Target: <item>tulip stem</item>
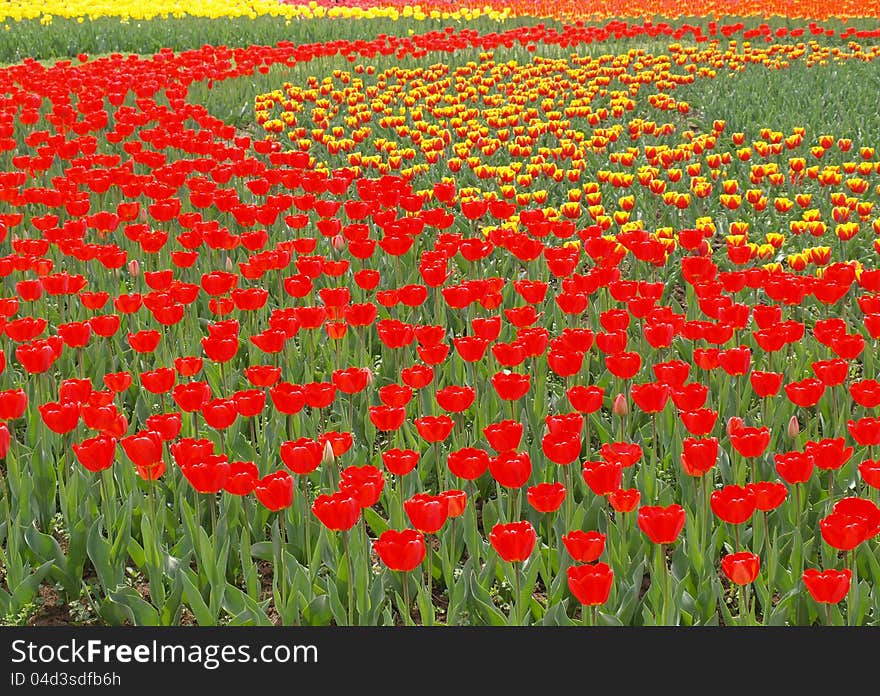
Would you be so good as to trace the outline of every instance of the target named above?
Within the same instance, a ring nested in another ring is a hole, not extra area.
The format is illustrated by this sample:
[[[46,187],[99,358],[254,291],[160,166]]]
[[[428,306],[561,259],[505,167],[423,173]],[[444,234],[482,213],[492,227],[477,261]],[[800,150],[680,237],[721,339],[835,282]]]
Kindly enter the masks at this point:
[[[565,484],[567,492],[564,502],[565,506],[565,530],[567,531],[571,529],[572,502],[574,493],[572,483],[572,474],[570,469],[571,463],[563,467],[564,472]]]
[[[743,626],[749,625],[749,618],[748,601],[746,593],[746,586],[740,584],[739,588],[738,597],[740,625]]]
[[[279,601],[281,605],[279,612],[283,616],[286,609],[286,603],[285,599],[286,589],[285,572],[284,551],[286,544],[286,526],[284,518],[284,510],[278,513],[279,535],[279,552],[277,562]]]
[[[208,504],[210,509],[211,521],[211,530],[213,536],[216,533],[217,525],[217,497],[215,493],[209,494]]]
[[[311,504],[309,498],[308,480],[306,475],[301,475],[300,480],[306,513],[303,519],[303,525],[305,540],[306,555],[305,560],[305,565],[311,568],[311,550],[310,519],[309,512],[311,508]]]
[[[343,554],[346,559],[348,576],[347,581],[347,625],[353,626],[353,599],[354,589],[353,566],[351,555],[349,551],[349,538],[348,540],[349,531],[343,531],[341,535],[342,537]]]
[[[425,559],[426,567],[426,578],[427,600],[429,603],[433,603],[432,591],[433,573],[433,547],[430,534],[425,534],[426,555]],[[424,623],[424,616],[423,618],[423,625]]]
[[[520,625],[519,614],[519,608],[521,588],[521,582],[519,564],[518,562],[513,562],[512,565],[514,577],[514,594],[511,605],[510,621],[510,625]]]
[[[157,550],[159,545],[158,538],[159,540],[159,530],[157,529],[154,496],[154,484],[152,468],[148,469],[148,499],[150,516],[153,527],[154,538],[156,539],[156,544]]]
[[[441,494],[443,490],[442,475],[442,470],[440,458],[439,442],[435,441],[433,444],[433,450],[436,473],[437,485],[437,495]]]
[[[849,564],[852,571],[850,586],[847,599],[847,626],[856,626],[856,615],[855,608],[858,589],[858,578],[856,558],[856,550],[852,549],[848,553]]]
[[[403,594],[405,610],[404,615],[401,617],[405,626],[412,625],[412,617],[410,612],[411,608],[411,603],[408,579],[409,581],[409,576],[408,572],[402,572],[403,590]]]
[[[552,518],[551,514],[546,514],[546,535],[547,533],[546,542],[548,551],[547,555],[546,574],[546,587],[548,606],[550,602],[550,592],[552,584],[552,558],[554,549],[551,545],[552,531]]]

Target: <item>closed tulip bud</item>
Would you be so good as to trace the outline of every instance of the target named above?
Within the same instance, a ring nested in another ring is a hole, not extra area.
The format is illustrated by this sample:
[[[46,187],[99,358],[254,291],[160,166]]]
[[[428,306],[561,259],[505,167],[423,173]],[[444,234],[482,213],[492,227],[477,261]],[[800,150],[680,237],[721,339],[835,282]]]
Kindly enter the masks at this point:
[[[325,466],[334,464],[336,458],[335,454],[333,450],[332,443],[328,440],[325,444],[323,449],[321,461],[321,465]]]
[[[626,416],[628,412],[628,406],[624,394],[620,393],[615,396],[613,403],[612,408],[613,413],[618,416]]]
[[[800,428],[798,420],[796,416],[792,415],[788,423],[787,428],[787,434],[789,438],[793,439],[797,438],[800,432]]]
[[[136,277],[140,275],[140,268],[139,263],[137,259],[132,259],[128,264],[128,271],[131,276]]]
[[[741,417],[735,416],[731,416],[728,420],[726,426],[726,433],[728,436],[745,426]]]
[[[332,245],[335,251],[341,251],[345,249],[346,243],[344,237],[340,234],[336,234],[332,240]]]

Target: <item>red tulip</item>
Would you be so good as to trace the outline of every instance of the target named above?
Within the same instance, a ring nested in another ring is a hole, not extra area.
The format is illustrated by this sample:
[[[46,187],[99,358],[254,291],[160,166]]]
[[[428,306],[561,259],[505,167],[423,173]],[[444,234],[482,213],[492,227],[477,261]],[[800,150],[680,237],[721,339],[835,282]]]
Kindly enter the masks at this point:
[[[577,385],[569,388],[566,392],[566,395],[572,408],[582,413],[592,413],[600,409],[603,403],[604,389],[600,387]]]
[[[275,385],[280,377],[281,373],[281,368],[269,365],[253,365],[245,368],[244,372],[245,376],[252,385],[256,387],[271,387]]]
[[[369,372],[366,368],[347,368],[340,370],[335,370],[332,374],[332,380],[338,390],[349,395],[363,391],[366,387],[371,376]]]
[[[492,476],[501,486],[512,489],[524,486],[532,474],[532,463],[528,452],[517,452],[509,450],[489,459],[489,469]]]
[[[405,450],[395,448],[382,452],[383,463],[386,469],[393,474],[400,476],[404,476],[414,470],[418,464],[420,457],[419,451],[409,449]]]
[[[178,466],[182,467],[193,462],[200,461],[212,454],[214,446],[212,441],[205,438],[198,439],[190,438],[182,438],[168,447],[171,454]]]
[[[855,421],[853,420],[847,420],[847,428],[850,434],[859,445],[866,446],[872,446],[880,444],[880,419],[871,417],[865,417]]]
[[[805,452],[813,455],[817,467],[824,470],[836,470],[842,467],[849,459],[853,453],[854,449],[852,446],[846,446],[843,436],[838,438],[825,438],[818,442],[809,441],[805,443],[804,448]]]
[[[457,489],[450,490],[442,491],[441,494],[446,500],[448,505],[448,517],[453,518],[461,516],[465,509],[467,502],[467,492]]]
[[[499,397],[503,400],[515,401],[523,397],[529,391],[530,383],[530,375],[504,371],[496,373],[490,380]]]
[[[579,433],[565,433],[555,434],[549,431],[542,439],[542,450],[547,459],[559,465],[566,465],[575,461],[580,455],[582,443]]]
[[[0,419],[6,421],[21,418],[27,409],[28,398],[26,393],[22,388],[0,391]]]
[[[880,405],[880,383],[872,379],[866,379],[857,381],[851,383],[849,387],[850,394],[855,402],[866,408],[875,408]]]
[[[404,509],[413,527],[426,534],[433,534],[440,530],[448,517],[448,501],[441,495],[432,495],[425,493],[419,493],[404,502]]]
[[[582,474],[585,481],[596,496],[605,496],[620,488],[622,482],[623,472],[622,464],[618,461],[592,461],[583,463]]]
[[[750,382],[755,393],[760,397],[764,398],[777,395],[781,387],[783,377],[782,373],[759,371],[753,371],[750,375]]]
[[[231,494],[241,496],[252,493],[259,479],[259,474],[257,466],[253,462],[239,461],[229,462],[228,474],[224,486],[224,490]]]
[[[131,461],[137,466],[148,466],[162,459],[164,447],[164,442],[159,432],[150,430],[142,430],[135,434],[124,438],[119,443]]]
[[[747,487],[735,485],[728,485],[713,492],[710,497],[710,506],[715,515],[720,519],[731,524],[740,524],[748,520],[754,512],[756,507],[753,491]]]
[[[738,585],[745,585],[753,583],[758,575],[760,567],[760,557],[756,554],[748,552],[739,552],[725,555],[721,559],[721,567],[724,573],[731,582]]]
[[[357,498],[350,492],[341,491],[333,494],[323,494],[316,497],[312,505],[312,512],[328,530],[337,531],[345,531],[351,529],[355,524],[360,516],[361,508]]]
[[[291,506],[293,501],[294,489],[293,478],[286,471],[277,471],[257,480],[254,486],[253,491],[259,501],[268,509],[272,511],[278,511]]]
[[[835,604],[840,602],[847,594],[850,588],[852,572],[850,569],[837,570],[831,569],[820,571],[813,568],[804,570],[802,577],[805,586],[814,600],[819,603]]]
[[[447,465],[452,474],[458,477],[468,480],[476,480],[485,473],[489,466],[490,462],[490,456],[484,449],[469,447],[450,452],[447,458]]]
[[[483,428],[483,432],[491,447],[499,453],[516,449],[519,445],[521,440],[524,428],[522,423],[511,419],[507,419],[499,422],[488,425]]]
[[[812,474],[815,464],[815,459],[813,455],[807,452],[788,452],[774,454],[775,467],[781,478],[790,485],[807,482]]]
[[[401,407],[375,406],[369,408],[368,412],[371,423],[380,431],[393,431],[399,429],[404,423],[406,416],[405,408]]]
[[[436,392],[436,399],[439,406],[445,411],[452,413],[462,412],[468,409],[474,402],[476,394],[475,390],[471,387],[464,387],[452,385]]]
[[[655,413],[663,410],[671,393],[668,385],[657,383],[632,384],[630,395],[638,407],[646,413]]]
[[[198,381],[194,381],[176,385],[172,391],[172,396],[176,404],[182,411],[189,412],[200,411],[203,405],[211,399],[211,389],[207,382]]]
[[[0,460],[5,459],[8,454],[11,444],[11,435],[8,426],[5,422],[0,422]]]
[[[324,447],[319,441],[305,437],[296,440],[282,442],[280,448],[280,454],[283,464],[292,472],[301,475],[306,475],[316,470],[322,460]]]
[[[702,408],[690,411],[680,411],[679,415],[688,432],[694,435],[707,435],[712,432],[718,417],[718,412],[710,409]]]
[[[815,406],[821,398],[826,388],[825,384],[820,380],[816,378],[807,378],[797,382],[793,382],[785,385],[784,389],[787,396],[792,403],[805,408]]]
[[[371,465],[347,467],[340,472],[340,479],[339,488],[341,492],[348,492],[356,498],[361,508],[371,507],[377,503],[385,483],[382,471]]]
[[[532,486],[527,489],[527,499],[530,505],[537,511],[543,513],[555,512],[562,504],[566,495],[566,490],[562,483],[557,482],[555,483],[542,483]]]
[[[228,428],[234,423],[238,415],[238,411],[234,400],[230,399],[217,398],[204,403],[200,409],[205,421],[210,427],[221,430]]]
[[[858,469],[862,480],[869,486],[873,488],[880,489],[880,461],[877,461],[868,459],[860,463]]]
[[[502,559],[508,562],[519,562],[527,560],[533,551],[537,537],[535,530],[531,523],[527,521],[520,521],[505,524],[501,523],[496,524],[492,529],[489,536],[490,543]]]
[[[447,415],[444,414],[439,416],[424,416],[413,421],[419,434],[426,442],[433,443],[440,442],[446,439],[450,434],[454,426],[454,421]]]
[[[872,532],[871,523],[865,516],[850,514],[843,512],[834,511],[822,519],[819,524],[821,534],[826,543],[838,550],[847,551],[851,550],[870,537]]]
[[[761,456],[764,452],[769,444],[770,440],[770,430],[765,425],[759,428],[743,426],[729,433],[730,442],[740,455],[747,458],[753,458]]]
[[[654,544],[669,544],[675,542],[685,525],[686,515],[684,508],[677,504],[672,504],[666,507],[658,506],[643,506],[639,508],[637,521],[639,527],[650,539]]]
[[[687,475],[697,477],[708,473],[717,463],[719,450],[717,437],[699,439],[683,438],[683,452],[681,458],[682,468]]]
[[[81,411],[81,404],[74,402],[67,402],[63,403],[53,402],[49,402],[39,406],[38,409],[43,421],[49,429],[56,433],[61,434],[72,431],[76,426],[79,420]]]
[[[641,446],[636,443],[616,442],[602,444],[599,453],[603,460],[610,462],[617,462],[624,468],[631,467],[641,459],[643,452]]]
[[[613,582],[614,572],[607,564],[603,563],[575,566],[569,566],[566,572],[569,589],[581,604],[585,606],[597,606],[605,603],[608,599]]]
[[[426,548],[424,536],[419,530],[407,529],[400,531],[390,529],[383,532],[372,545],[381,560],[390,570],[406,572],[416,569],[423,561],[426,554]]]
[[[606,535],[595,531],[588,531],[574,530],[562,535],[562,540],[568,552],[574,561],[584,563],[591,563],[597,560],[601,555],[604,550],[606,539]]]
[[[112,467],[115,457],[117,438],[102,434],[95,437],[87,439],[79,443],[72,443],[72,449],[77,459],[88,471],[97,472]]]
[[[630,489],[619,489],[612,491],[608,494],[608,500],[610,505],[616,512],[623,513],[631,512],[636,509],[640,500],[640,491],[635,488]]]
[[[271,388],[269,394],[273,404],[279,412],[288,415],[294,415],[300,412],[306,404],[306,398],[305,391],[302,386],[285,382],[278,382],[275,386]]]
[[[160,332],[156,330],[143,330],[134,334],[130,333],[126,336],[129,344],[133,350],[139,353],[151,353],[155,351],[161,338]]]
[[[184,475],[197,492],[207,494],[215,494],[224,488],[229,470],[229,463],[226,455],[216,455],[212,454],[198,460],[190,461],[179,465]]]
[[[766,512],[775,509],[780,506],[787,496],[788,490],[786,486],[780,482],[758,482],[747,484],[747,488],[751,489],[755,502],[756,509]]]

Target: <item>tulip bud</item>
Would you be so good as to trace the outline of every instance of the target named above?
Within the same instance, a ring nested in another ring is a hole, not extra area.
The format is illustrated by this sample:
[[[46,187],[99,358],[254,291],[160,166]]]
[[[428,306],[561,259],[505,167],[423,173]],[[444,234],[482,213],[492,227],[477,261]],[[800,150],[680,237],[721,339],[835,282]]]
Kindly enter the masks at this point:
[[[321,460],[321,465],[330,465],[334,463],[336,458],[333,449],[331,442],[329,440],[325,443],[324,447]]]
[[[131,276],[136,277],[140,275],[140,268],[139,263],[137,259],[131,259],[128,264],[128,271]]]
[[[368,368],[364,368],[364,372],[366,373],[366,382],[367,386],[372,386],[374,379],[374,375],[372,371]]]
[[[230,273],[236,271],[236,267],[231,257],[227,256],[225,263],[225,270]]]
[[[731,416],[727,422],[726,428],[726,432],[728,436],[744,427],[744,423],[743,419],[737,416]]]
[[[789,438],[794,439],[798,436],[800,432],[800,428],[798,420],[796,416],[792,415],[788,423],[787,430],[787,434]]]
[[[628,406],[624,394],[618,393],[614,399],[612,407],[612,411],[615,415],[622,416],[627,415],[628,411]]]
[[[336,234],[332,239],[332,245],[333,249],[337,251],[341,251],[345,249],[346,243],[344,237],[340,234]]]

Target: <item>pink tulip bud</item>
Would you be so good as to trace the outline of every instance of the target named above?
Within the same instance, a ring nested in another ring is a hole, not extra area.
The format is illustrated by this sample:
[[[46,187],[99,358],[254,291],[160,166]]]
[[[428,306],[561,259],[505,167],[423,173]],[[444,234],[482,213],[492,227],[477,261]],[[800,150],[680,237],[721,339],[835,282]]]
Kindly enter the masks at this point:
[[[800,428],[798,420],[796,416],[792,415],[788,423],[787,428],[787,434],[789,438],[794,439],[798,436],[800,432]]]
[[[727,422],[726,428],[726,432],[728,436],[744,427],[744,422],[742,418],[737,416],[731,416]]]
[[[128,271],[131,276],[136,277],[140,275],[140,268],[139,263],[137,259],[131,259],[128,264]]]
[[[612,411],[615,415],[622,416],[627,415],[628,411],[628,406],[624,394],[618,393],[614,399],[612,407]]]
[[[340,234],[336,234],[332,239],[332,245],[335,251],[341,251],[345,249],[346,245],[345,238]]]

